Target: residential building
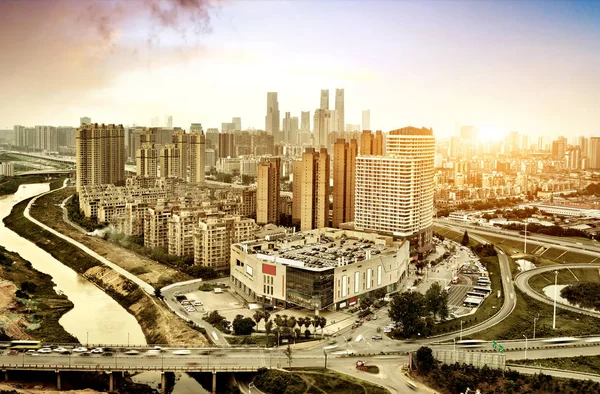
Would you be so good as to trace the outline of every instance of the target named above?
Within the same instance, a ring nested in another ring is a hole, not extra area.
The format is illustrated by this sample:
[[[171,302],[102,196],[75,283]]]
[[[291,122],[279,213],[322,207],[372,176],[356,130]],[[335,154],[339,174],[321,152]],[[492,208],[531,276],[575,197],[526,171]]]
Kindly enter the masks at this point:
[[[185,181],[187,180],[187,170],[189,154],[189,135],[183,130],[178,130],[173,133],[172,138],[172,143],[177,150],[179,155],[178,162],[178,167],[176,168],[173,167],[173,176],[177,177]]]
[[[160,151],[160,173],[161,177],[170,178],[182,178],[180,173],[181,169],[180,160],[181,162],[181,152],[179,147],[173,144],[165,144]]]
[[[327,89],[323,90],[321,90],[320,95],[320,105],[319,109],[325,110],[329,110],[329,90]]]
[[[363,130],[363,131],[360,137],[360,155],[374,155],[381,156],[384,151],[384,139],[383,134],[381,130],[377,130],[374,136],[371,130]]]
[[[332,227],[338,228],[341,223],[354,221],[355,165],[356,167],[356,159],[358,152],[358,146],[357,141],[353,138],[349,144],[343,139],[338,139],[334,146],[333,181],[333,212]]]
[[[202,129],[192,131],[189,136],[189,159],[190,173],[189,182],[200,185],[204,185],[205,181],[205,137]]]
[[[234,158],[238,156],[235,154],[234,133],[227,133],[223,132],[218,135],[218,158],[227,158],[229,157]]]
[[[299,191],[300,195],[294,195],[294,200],[299,199],[301,204],[300,209],[300,225],[302,231],[318,228],[328,227],[329,223],[329,198],[330,158],[326,148],[322,148],[318,151],[313,148],[307,148],[302,157],[301,186]]]
[[[81,126],[77,129],[76,144],[76,189],[79,193],[84,185],[89,185],[111,184],[122,185],[125,183],[125,159],[124,136],[124,129],[122,125],[86,124]]]
[[[343,132],[345,125],[345,116],[344,89],[336,89],[335,103],[336,119],[336,128],[332,131],[339,132]]]
[[[256,301],[271,305],[285,307],[296,306],[317,311],[326,310],[338,310],[357,305],[374,290],[383,289],[388,293],[400,290],[401,281],[408,276],[409,252],[409,242],[394,242],[393,237],[370,233],[329,228],[322,228],[290,235],[238,243],[231,245],[230,267],[232,288],[248,301]]]
[[[314,137],[314,145],[317,149],[322,148],[327,148],[328,144],[328,138],[330,131],[330,126],[331,112],[327,109],[318,109],[314,111],[313,125],[314,129],[313,133]]]
[[[164,205],[159,204],[154,207],[148,208],[144,220],[144,246],[151,248],[162,248],[166,250],[168,249],[168,224],[169,220],[172,216],[172,212],[171,208]]]
[[[158,154],[157,150],[153,144],[147,142],[142,144],[140,148],[137,151],[136,158],[136,162],[137,176],[142,177],[156,178],[158,174],[157,172],[158,160]]]
[[[9,162],[0,162],[0,176],[9,177],[15,176],[14,175],[14,167],[13,163]]]
[[[273,135],[275,139],[275,143],[281,142],[280,128],[279,126],[280,118],[280,114],[278,105],[278,101],[277,92],[267,92],[267,109],[265,119],[265,130]]]
[[[257,213],[256,218],[259,225],[270,223],[279,224],[279,205],[280,189],[281,167],[281,160],[279,157],[271,158],[257,166]]]
[[[173,214],[168,220],[168,253],[171,255],[175,255],[180,257],[185,256],[194,256],[194,237],[193,232],[199,222],[200,210],[184,210]]]

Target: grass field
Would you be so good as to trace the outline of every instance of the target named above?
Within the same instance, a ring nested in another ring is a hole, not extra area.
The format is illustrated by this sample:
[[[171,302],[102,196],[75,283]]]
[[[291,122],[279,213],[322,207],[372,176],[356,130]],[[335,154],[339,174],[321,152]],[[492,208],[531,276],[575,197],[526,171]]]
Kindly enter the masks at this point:
[[[456,242],[461,243],[462,240],[464,235],[464,231],[457,231],[448,229],[444,227],[436,226],[434,226],[434,231],[439,234],[451,240]],[[475,246],[479,244],[480,243],[476,241],[471,238],[469,240],[469,246]]]
[[[536,337],[540,338],[546,337],[578,336],[583,333],[594,335],[600,333],[600,324],[598,319],[577,313],[568,311],[561,309],[557,309],[556,322],[556,329],[552,330],[553,306],[537,301],[530,297],[522,293],[517,288],[517,304],[515,310],[504,320],[500,323],[488,329],[475,334],[468,338],[479,339],[513,339],[522,338],[523,333],[529,337],[533,336],[533,318],[539,316],[536,327]]]
[[[597,268],[582,268],[578,269],[562,269],[558,270],[557,284],[564,285],[573,284],[581,282],[587,282],[600,283],[600,274]],[[533,276],[529,281],[529,285],[536,291],[543,294],[543,288],[549,285],[553,285],[555,280],[555,275],[552,271],[551,272],[543,273]]]
[[[511,362],[525,365],[529,365],[560,369],[572,371],[591,373],[600,374],[600,356],[576,356],[578,357],[558,358],[537,359],[531,360],[515,360]]]

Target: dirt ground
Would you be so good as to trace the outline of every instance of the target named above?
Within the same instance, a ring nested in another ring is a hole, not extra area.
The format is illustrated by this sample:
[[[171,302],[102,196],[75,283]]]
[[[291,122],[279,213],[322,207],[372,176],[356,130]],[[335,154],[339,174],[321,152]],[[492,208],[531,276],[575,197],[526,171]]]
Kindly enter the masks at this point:
[[[18,288],[11,282],[1,278],[1,271],[0,274],[0,324],[3,328],[6,334],[12,338],[17,338],[28,339],[32,337],[25,332],[22,323],[23,317],[11,311],[16,302],[15,292]]]
[[[89,236],[78,231],[63,221],[63,212],[60,206],[64,199],[75,193],[74,187],[69,187],[50,194],[39,199],[31,213],[36,219],[79,242],[83,243],[91,249],[128,271],[132,272],[141,279],[152,285],[158,284],[162,285],[192,279],[187,275],[150,259],[143,257],[102,239]]]
[[[55,394],[58,392],[66,394],[93,394],[100,393],[99,391],[91,390],[92,389],[76,390],[60,391],[55,387],[45,384],[44,385],[40,384],[12,383],[0,383],[0,390],[15,390],[21,394]]]

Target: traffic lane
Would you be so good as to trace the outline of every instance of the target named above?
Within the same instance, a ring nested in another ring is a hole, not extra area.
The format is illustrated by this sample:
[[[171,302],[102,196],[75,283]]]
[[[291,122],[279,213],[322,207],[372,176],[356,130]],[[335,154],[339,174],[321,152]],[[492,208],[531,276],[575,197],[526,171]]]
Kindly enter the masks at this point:
[[[596,382],[600,382],[600,376],[591,374],[585,374],[576,372],[557,370],[531,366],[518,366],[510,365],[508,368],[515,371],[526,374],[539,374],[550,375],[556,377],[568,379],[591,380]]]

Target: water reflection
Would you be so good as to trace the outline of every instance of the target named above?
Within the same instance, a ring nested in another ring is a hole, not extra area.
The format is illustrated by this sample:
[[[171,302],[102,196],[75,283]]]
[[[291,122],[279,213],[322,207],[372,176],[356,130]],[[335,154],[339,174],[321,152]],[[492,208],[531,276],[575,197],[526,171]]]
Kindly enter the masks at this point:
[[[80,276],[74,271],[57,260],[31,242],[21,237],[5,227],[2,221],[10,212],[13,206],[23,200],[49,190],[49,184],[23,184],[15,194],[0,197],[0,244],[10,251],[18,253],[38,270],[52,276],[58,290],[62,291],[74,305],[73,309],[64,315],[59,322],[67,331],[79,339],[81,343],[100,344],[146,344],[145,338],[141,329],[135,318],[116,302],[93,284]]]

